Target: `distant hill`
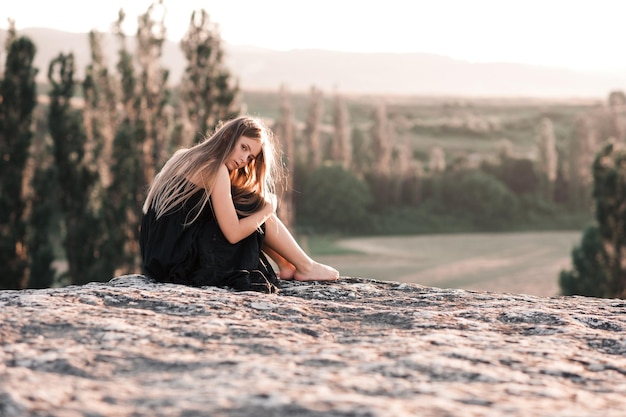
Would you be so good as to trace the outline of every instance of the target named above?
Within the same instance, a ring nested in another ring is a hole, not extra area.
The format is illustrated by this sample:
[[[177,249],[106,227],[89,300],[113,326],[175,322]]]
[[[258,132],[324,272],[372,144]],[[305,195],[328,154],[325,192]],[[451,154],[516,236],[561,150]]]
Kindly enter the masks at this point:
[[[499,97],[590,97],[605,98],[611,90],[626,89],[626,69],[620,73],[586,73],[564,69],[509,63],[473,63],[432,54],[420,53],[393,54],[389,53],[350,53],[308,49],[285,51],[277,51],[253,47],[225,44],[226,64],[239,79],[243,90],[278,90],[283,83],[292,91],[306,91],[313,85],[324,90],[331,90],[336,88],[343,93],[466,96]],[[74,52],[80,77],[89,59],[88,34],[78,34],[43,28],[31,28],[19,31],[19,35],[28,35],[38,47],[36,59],[40,79],[45,80],[49,62],[60,52]],[[163,66],[171,70],[170,80],[175,83],[181,79],[185,64],[185,60],[177,42],[168,41],[164,46]],[[113,66],[116,60],[117,42],[112,35],[107,33],[105,43],[107,56]],[[0,29],[0,45],[4,44],[6,32]],[[129,49],[135,49],[130,42]]]

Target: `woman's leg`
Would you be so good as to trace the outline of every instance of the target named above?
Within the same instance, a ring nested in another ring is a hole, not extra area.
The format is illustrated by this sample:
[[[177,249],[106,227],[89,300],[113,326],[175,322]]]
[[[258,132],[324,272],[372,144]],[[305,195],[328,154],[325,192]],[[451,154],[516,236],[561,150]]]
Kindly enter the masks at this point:
[[[262,251],[276,263],[279,269],[278,276],[280,279],[289,280],[294,278],[296,267],[268,246],[265,242],[262,247]]]
[[[276,262],[280,270],[279,277],[283,279],[310,280],[335,280],[339,278],[339,272],[335,269],[331,267],[317,262],[310,258],[301,248],[281,220],[276,215],[272,215],[265,223],[265,233],[263,249],[267,254],[271,258]]]

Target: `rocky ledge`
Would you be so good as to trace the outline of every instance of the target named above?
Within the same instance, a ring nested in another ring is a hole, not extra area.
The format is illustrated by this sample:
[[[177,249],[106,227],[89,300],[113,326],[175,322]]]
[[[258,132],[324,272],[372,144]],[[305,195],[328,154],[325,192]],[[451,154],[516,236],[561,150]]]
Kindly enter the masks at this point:
[[[0,416],[84,417],[233,416],[394,416],[623,416],[626,408],[626,300],[561,297],[552,298],[431,288],[412,284],[348,278],[330,284],[285,282],[279,294],[268,295],[215,288],[197,288],[158,284],[140,275],[116,277],[109,282],[53,289],[0,292]]]

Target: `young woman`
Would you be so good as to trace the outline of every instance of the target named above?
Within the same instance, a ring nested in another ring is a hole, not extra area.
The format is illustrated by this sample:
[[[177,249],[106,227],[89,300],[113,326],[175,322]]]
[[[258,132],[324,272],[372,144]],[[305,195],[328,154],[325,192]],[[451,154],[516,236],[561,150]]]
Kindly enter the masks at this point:
[[[337,280],[340,274],[333,268],[316,262],[303,251],[285,226],[275,214],[277,203],[274,193],[274,184],[281,171],[273,136],[260,120],[245,115],[221,124],[210,138],[190,148],[177,151],[158,173],[150,186],[143,208],[140,244],[145,274],[159,281],[196,286],[225,286],[240,290],[276,292],[278,284],[277,278],[303,280]],[[264,254],[274,260],[279,269],[278,276]]]

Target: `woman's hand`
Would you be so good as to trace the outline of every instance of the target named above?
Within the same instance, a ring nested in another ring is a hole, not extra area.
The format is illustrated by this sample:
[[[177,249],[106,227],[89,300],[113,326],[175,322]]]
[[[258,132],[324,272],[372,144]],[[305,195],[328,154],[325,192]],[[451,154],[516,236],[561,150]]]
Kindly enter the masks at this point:
[[[239,219],[236,212],[232,198],[231,191],[231,186],[228,168],[224,165],[219,169],[211,196],[211,200],[217,222],[226,239],[232,244],[236,243],[250,235],[264,223],[269,217],[273,215],[276,209],[277,201],[276,196],[272,194],[268,194],[265,199],[265,206],[260,210],[248,216]]]

